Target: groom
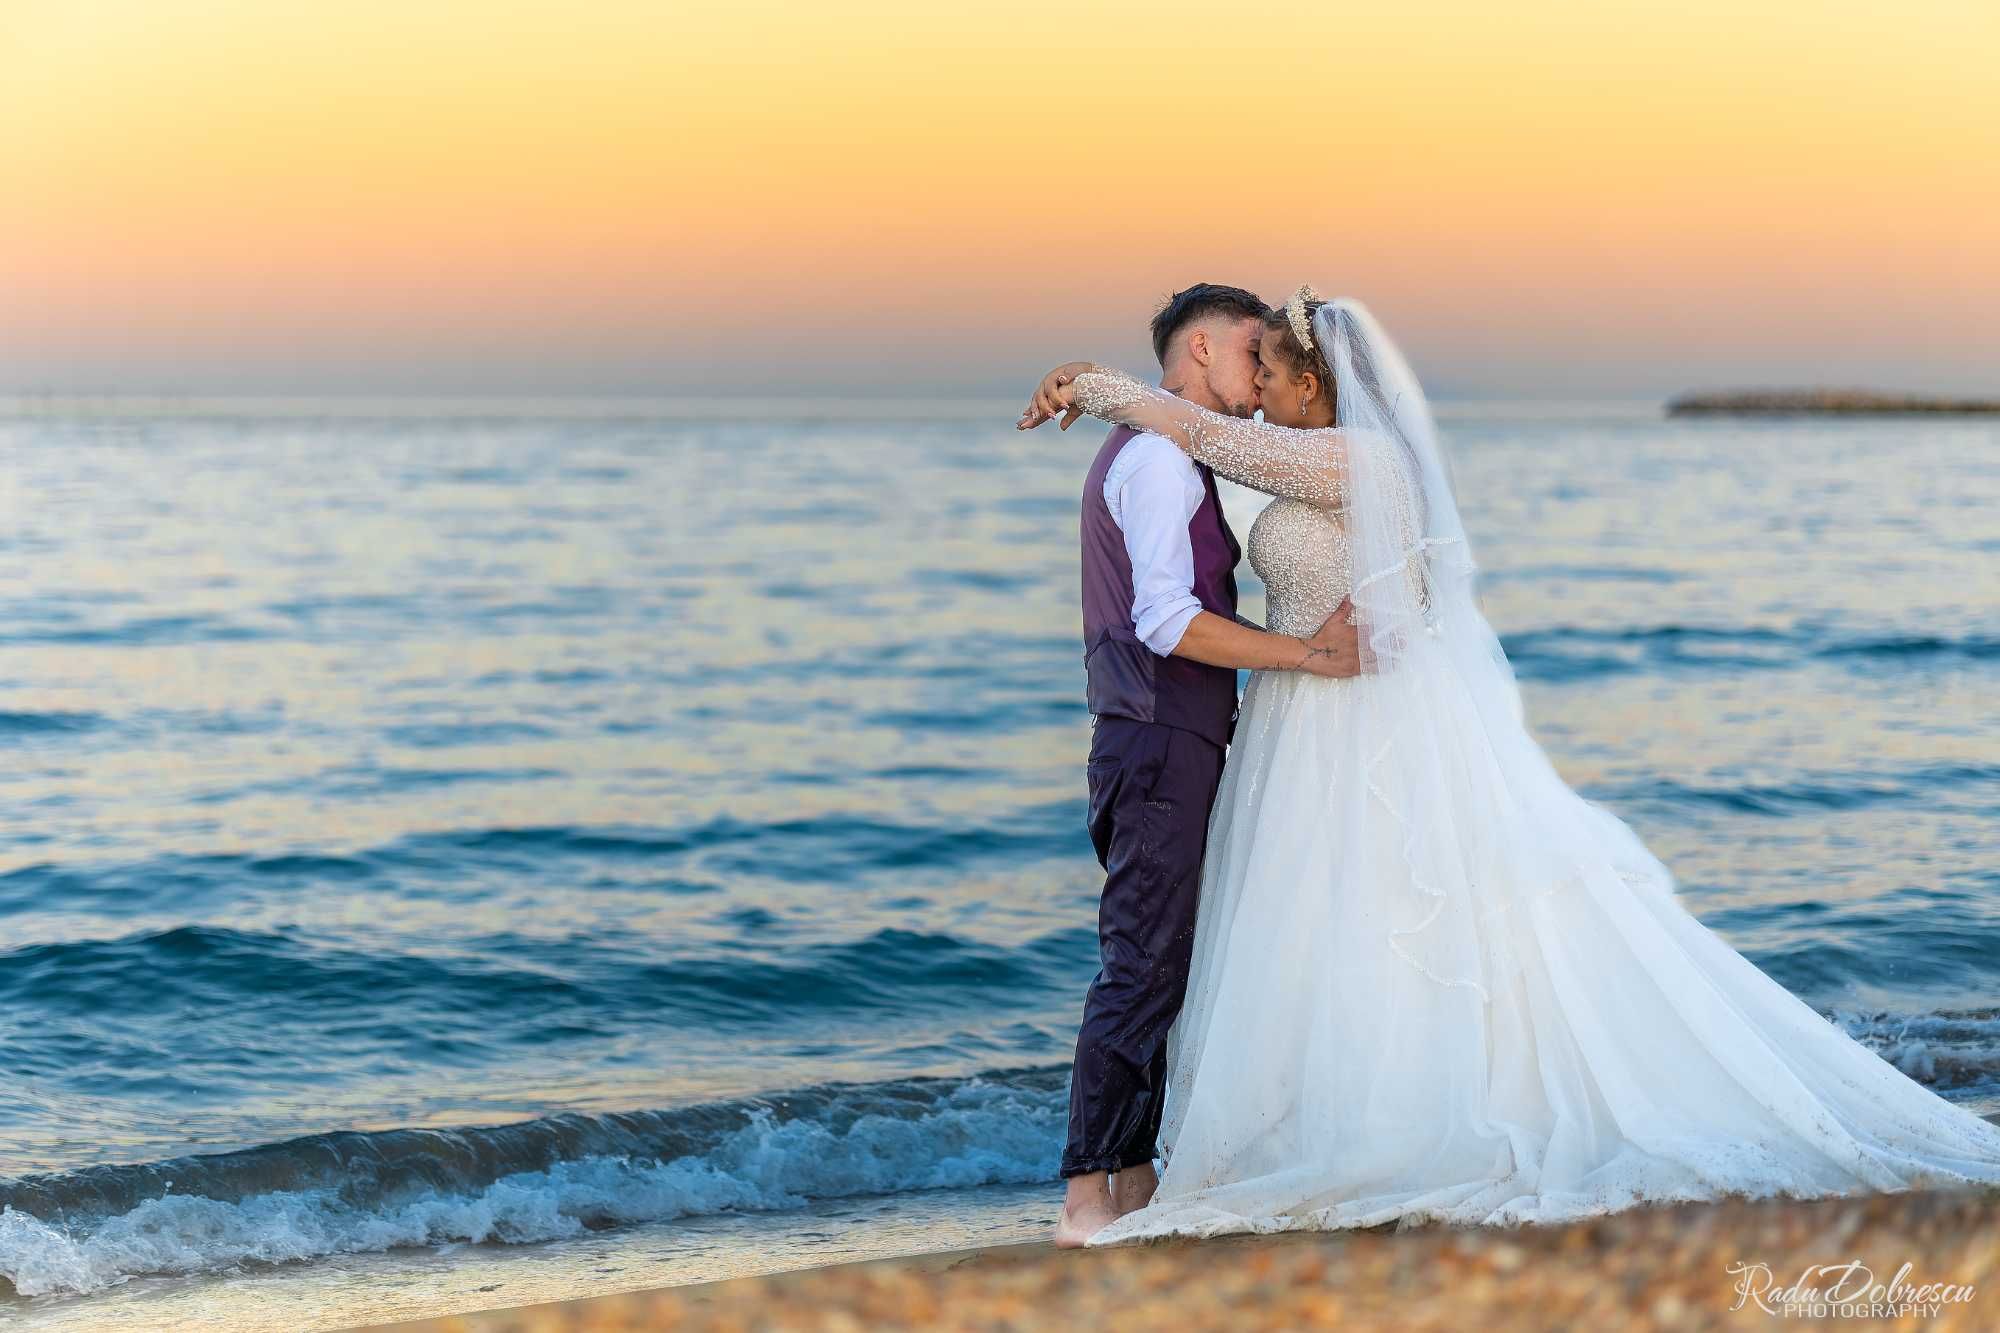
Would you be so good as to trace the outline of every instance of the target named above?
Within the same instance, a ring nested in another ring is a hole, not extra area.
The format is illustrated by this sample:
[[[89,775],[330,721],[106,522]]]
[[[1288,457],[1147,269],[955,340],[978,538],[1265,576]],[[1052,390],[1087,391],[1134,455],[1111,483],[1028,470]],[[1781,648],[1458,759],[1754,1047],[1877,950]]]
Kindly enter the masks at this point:
[[[1089,833],[1106,875],[1100,902],[1100,970],[1089,991],[1077,1044],[1061,1173],[1068,1183],[1055,1243],[1075,1247],[1116,1217],[1145,1205],[1157,1185],[1153,1166],[1165,1087],[1167,1033],[1183,1002],[1192,955],[1198,889],[1208,821],[1235,722],[1237,668],[1303,669],[1335,678],[1359,674],[1356,634],[1341,606],[1311,640],[1269,633],[1239,618],[1233,570],[1241,551],[1224,517],[1213,475],[1165,437],[1120,427],[1111,431],[1088,474],[1081,508],[1082,583],[1088,706],[1094,720],[1087,772]],[[1257,408],[1258,346],[1270,311],[1258,297],[1239,288],[1202,283],[1173,295],[1152,321],[1152,340],[1167,391],[1214,411],[1247,419]]]

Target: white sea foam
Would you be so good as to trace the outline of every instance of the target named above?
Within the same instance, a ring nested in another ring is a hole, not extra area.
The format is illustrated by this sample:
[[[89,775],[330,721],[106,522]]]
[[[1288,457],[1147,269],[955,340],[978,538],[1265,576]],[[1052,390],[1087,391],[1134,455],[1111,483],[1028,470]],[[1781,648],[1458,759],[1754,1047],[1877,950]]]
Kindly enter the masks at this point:
[[[972,1080],[912,1118],[867,1114],[838,1129],[821,1119],[780,1120],[764,1111],[702,1153],[665,1162],[594,1156],[509,1175],[463,1194],[425,1188],[360,1208],[342,1201],[334,1189],[268,1192],[233,1202],[170,1193],[86,1226],[68,1227],[10,1208],[0,1211],[0,1271],[22,1295],[95,1292],[141,1274],[181,1274],[452,1242],[528,1243],[575,1236],[590,1228],[729,1212],[785,1210],[816,1199],[1054,1179],[1066,1106],[1061,1090],[1027,1089]]]
[[[1835,1009],[1831,1018],[1846,1032],[1917,1081],[1958,1092],[2000,1088],[2000,1011],[1966,1010],[1906,1014]]]

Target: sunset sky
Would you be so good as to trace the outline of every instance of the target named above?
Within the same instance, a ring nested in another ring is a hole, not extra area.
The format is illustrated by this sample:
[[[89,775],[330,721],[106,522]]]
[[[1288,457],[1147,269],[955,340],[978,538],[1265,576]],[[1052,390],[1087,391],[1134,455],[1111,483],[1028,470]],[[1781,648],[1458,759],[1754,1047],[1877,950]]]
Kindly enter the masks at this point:
[[[1013,394],[1044,365],[1080,355],[1147,369],[1144,324],[1161,295],[1197,279],[1240,283],[1279,300],[1300,280],[1369,302],[1437,395],[1610,398],[1743,384],[1830,383],[2000,393],[2000,5],[1993,0],[1685,0],[1671,4],[883,4],[578,0],[0,0],[0,391]]]

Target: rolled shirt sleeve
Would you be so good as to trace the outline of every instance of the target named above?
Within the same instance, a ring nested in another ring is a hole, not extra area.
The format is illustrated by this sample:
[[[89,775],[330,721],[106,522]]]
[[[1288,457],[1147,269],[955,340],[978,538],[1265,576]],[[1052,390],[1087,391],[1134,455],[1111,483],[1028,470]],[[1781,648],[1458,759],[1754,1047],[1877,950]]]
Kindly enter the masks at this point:
[[[1158,655],[1171,655],[1202,606],[1193,591],[1194,573],[1190,523],[1205,494],[1191,460],[1169,440],[1149,433],[1129,441],[1105,479],[1105,500],[1120,528],[1133,574],[1134,597],[1132,615],[1136,636]]]

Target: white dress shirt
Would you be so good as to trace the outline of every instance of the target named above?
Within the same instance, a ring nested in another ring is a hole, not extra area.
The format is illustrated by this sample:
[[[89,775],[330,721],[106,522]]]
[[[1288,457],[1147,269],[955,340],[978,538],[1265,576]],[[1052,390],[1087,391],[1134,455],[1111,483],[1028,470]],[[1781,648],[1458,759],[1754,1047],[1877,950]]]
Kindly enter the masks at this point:
[[[1193,550],[1188,527],[1206,492],[1192,459],[1169,439],[1155,433],[1141,433],[1128,440],[1107,470],[1102,492],[1113,521],[1119,525],[1132,569],[1134,593],[1132,618],[1137,636],[1156,654],[1169,656],[1202,606],[1194,592]]]

